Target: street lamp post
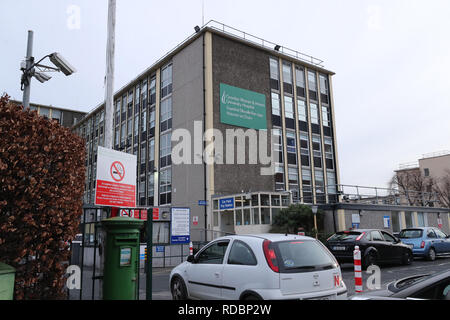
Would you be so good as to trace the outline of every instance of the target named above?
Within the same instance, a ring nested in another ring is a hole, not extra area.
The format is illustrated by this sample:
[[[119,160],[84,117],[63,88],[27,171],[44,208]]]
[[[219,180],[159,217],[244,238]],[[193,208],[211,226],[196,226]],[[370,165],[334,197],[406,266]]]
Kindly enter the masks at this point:
[[[317,222],[317,218],[316,213],[317,215],[318,206],[314,205],[312,205],[311,208],[314,215],[314,223],[315,235],[316,239],[318,239],[318,235]]]

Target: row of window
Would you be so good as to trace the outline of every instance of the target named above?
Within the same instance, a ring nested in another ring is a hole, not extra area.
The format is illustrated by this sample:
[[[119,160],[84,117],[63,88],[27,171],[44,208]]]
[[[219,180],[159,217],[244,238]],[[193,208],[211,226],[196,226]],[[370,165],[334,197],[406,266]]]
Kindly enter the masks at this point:
[[[317,85],[316,72],[298,66],[294,66],[295,78],[295,89],[292,64],[286,61],[282,62],[282,80],[279,75],[279,59],[269,58],[273,132],[275,136],[273,150],[278,153],[275,157],[277,161],[275,169],[275,190],[285,190],[287,182],[295,201],[313,203],[312,176],[311,167],[314,167],[314,179],[316,202],[326,202],[325,191],[330,195],[336,195],[336,178],[331,124],[331,110],[329,106],[329,92],[327,75],[319,74],[319,86]],[[284,103],[284,122],[286,129],[286,160],[283,154],[283,142],[281,100],[282,98]],[[299,181],[298,166],[301,166],[301,178],[303,189],[301,193],[299,190]],[[280,94],[280,80],[283,81],[283,95]],[[309,111],[306,96],[307,87],[309,91]],[[288,171],[285,175],[284,161],[288,162]],[[309,138],[308,121],[310,122],[312,134]],[[295,104],[297,108],[298,122],[295,121]],[[321,96],[321,103],[319,107],[317,89]],[[322,149],[321,132],[324,136]],[[325,182],[324,169],[326,169],[326,184]],[[296,150],[300,150],[299,160]],[[296,133],[298,127],[299,135],[298,139]],[[322,126],[319,125],[322,118]]]
[[[144,205],[148,204],[153,205],[155,188],[154,184],[155,160],[156,89],[156,77],[151,75],[150,79],[145,79],[133,89],[115,102],[114,131],[113,141],[114,149],[133,154],[138,155],[138,173],[137,177],[138,193],[138,205]],[[171,140],[172,114],[172,64],[168,64],[161,70],[161,95],[160,130],[159,205],[171,204]],[[88,156],[86,162],[88,169],[86,176],[86,199],[95,187],[95,176],[96,155],[98,143],[102,145],[104,140],[103,130],[104,110],[89,118],[86,124],[79,127],[79,134],[86,139],[86,150]],[[93,202],[92,195],[89,202]]]

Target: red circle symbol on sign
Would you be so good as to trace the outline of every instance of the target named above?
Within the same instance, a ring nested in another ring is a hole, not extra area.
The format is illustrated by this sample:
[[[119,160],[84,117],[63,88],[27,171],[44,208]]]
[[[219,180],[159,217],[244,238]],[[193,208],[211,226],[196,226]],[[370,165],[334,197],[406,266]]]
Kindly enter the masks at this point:
[[[118,161],[114,161],[116,162],[113,162],[110,168],[110,174],[114,181],[118,182],[122,181],[125,175],[125,169],[122,163]]]

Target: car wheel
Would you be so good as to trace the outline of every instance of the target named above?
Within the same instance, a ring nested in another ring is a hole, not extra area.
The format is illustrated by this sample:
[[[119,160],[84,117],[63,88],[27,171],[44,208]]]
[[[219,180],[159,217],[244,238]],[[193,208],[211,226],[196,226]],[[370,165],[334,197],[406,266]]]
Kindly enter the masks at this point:
[[[404,254],[402,261],[402,264],[405,265],[409,265],[411,264],[413,260],[413,256],[411,252],[407,251]]]
[[[436,257],[436,254],[434,249],[432,248],[430,248],[428,252],[427,259],[427,260],[432,261],[434,261]]]
[[[172,281],[171,286],[171,292],[173,300],[186,300],[187,298],[187,292],[186,287],[183,280],[179,277],[175,277]]]
[[[377,257],[376,258],[376,253],[373,251],[371,251],[365,256],[364,261],[364,266],[363,264],[364,269],[366,269],[371,265],[376,265]]]

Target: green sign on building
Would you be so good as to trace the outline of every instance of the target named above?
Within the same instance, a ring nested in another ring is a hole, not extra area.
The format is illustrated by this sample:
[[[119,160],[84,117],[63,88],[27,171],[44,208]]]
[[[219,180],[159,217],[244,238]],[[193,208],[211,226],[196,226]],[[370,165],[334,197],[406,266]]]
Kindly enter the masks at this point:
[[[228,85],[221,83],[220,86],[220,119],[222,123],[243,127],[255,129],[267,129],[266,112],[266,98],[264,94],[251,91]]]

